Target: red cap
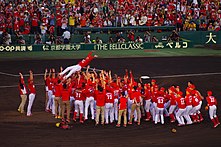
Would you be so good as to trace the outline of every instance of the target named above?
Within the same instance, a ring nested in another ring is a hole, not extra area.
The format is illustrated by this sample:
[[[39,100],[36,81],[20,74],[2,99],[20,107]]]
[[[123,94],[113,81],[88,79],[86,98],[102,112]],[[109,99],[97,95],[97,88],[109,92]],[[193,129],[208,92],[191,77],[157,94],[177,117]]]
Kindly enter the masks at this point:
[[[210,96],[212,95],[212,91],[207,91],[207,95]]]
[[[160,91],[165,91],[165,89],[166,88],[162,87],[161,86]]]
[[[151,82],[156,83],[156,80],[154,79],[152,79]]]

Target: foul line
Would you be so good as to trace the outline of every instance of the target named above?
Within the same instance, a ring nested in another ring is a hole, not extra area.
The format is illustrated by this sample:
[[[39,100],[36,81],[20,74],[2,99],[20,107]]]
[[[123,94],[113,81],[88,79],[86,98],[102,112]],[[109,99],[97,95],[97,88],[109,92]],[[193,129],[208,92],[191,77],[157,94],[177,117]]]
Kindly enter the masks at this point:
[[[221,73],[221,72],[217,72],[213,73],[207,73],[191,74],[186,74],[174,75],[158,76],[153,76],[151,77],[150,75],[150,78],[160,79],[161,78],[175,78],[184,77],[199,76],[205,76],[216,75],[220,75]],[[0,89],[5,88],[13,88],[19,86],[17,85],[10,85],[8,86],[0,86]],[[10,76],[17,77],[20,75],[16,75],[8,73],[0,72],[0,74]],[[37,86],[42,86],[45,84],[34,84]],[[45,75],[43,74],[33,74],[36,76]],[[23,75],[25,76],[29,76],[28,73],[27,75]],[[91,69],[93,69],[92,67]],[[100,69],[99,71],[101,71]]]
[[[18,77],[21,75],[17,74],[14,74],[2,72],[0,72],[0,75],[2,75],[14,77]],[[92,68],[88,68],[93,71],[93,70],[101,72],[99,71],[103,71],[100,69]],[[32,75],[37,76],[44,76],[44,73],[35,74],[35,73]],[[30,75],[28,74],[23,74],[24,77],[28,77]],[[85,66],[83,69],[87,69]]]
[[[175,75],[161,76],[154,76],[150,78],[169,78],[184,77],[197,76],[201,76],[216,75],[220,75],[221,73],[221,72],[216,72],[214,73],[206,73],[192,74],[185,74]]]

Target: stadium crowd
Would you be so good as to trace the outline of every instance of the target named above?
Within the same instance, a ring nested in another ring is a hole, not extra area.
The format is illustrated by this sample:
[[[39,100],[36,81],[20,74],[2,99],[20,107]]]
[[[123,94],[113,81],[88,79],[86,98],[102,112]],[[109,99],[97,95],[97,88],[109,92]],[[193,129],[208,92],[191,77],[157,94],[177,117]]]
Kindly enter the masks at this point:
[[[219,0],[49,0],[17,0],[13,1],[7,0],[0,0],[0,34],[6,31],[10,34],[35,34],[39,33],[44,34],[54,34],[55,30],[58,36],[62,35],[67,27],[71,33],[74,33],[74,28],[87,27],[113,27],[117,26],[121,27],[126,26],[177,26],[177,31],[193,31],[200,30],[219,31],[220,27],[221,9]]]
[[[169,117],[171,123],[177,122],[178,126],[190,125],[194,123],[201,123],[204,119],[201,113],[203,101],[207,103],[205,109],[208,110],[210,119],[213,123],[213,127],[216,128],[220,123],[216,114],[217,106],[217,100],[213,95],[212,91],[207,91],[206,100],[197,89],[195,85],[190,80],[188,83],[184,93],[182,92],[180,87],[176,85],[172,85],[168,89],[164,87],[159,87],[156,80],[144,81],[144,79],[149,77],[142,77],[138,80],[135,80],[132,71],[125,70],[125,74],[121,76],[114,74],[110,71],[98,70],[92,69],[94,70],[89,71],[90,67],[87,66],[96,55],[93,56],[91,51],[86,58],[81,61],[76,65],[71,66],[64,69],[61,68],[57,75],[55,69],[45,70],[45,77],[44,75],[46,93],[45,112],[51,112],[56,119],[60,119],[64,122],[69,123],[73,120],[75,123],[78,119],[80,123],[83,123],[89,119],[95,121],[95,125],[102,124],[111,124],[115,121],[117,122],[116,126],[121,127],[121,118],[123,117],[123,123],[124,127],[133,123],[133,121],[140,125],[141,120],[152,121],[156,124],[160,123],[165,125],[165,117]],[[26,102],[28,92],[29,90],[29,100],[27,116],[32,116],[31,108],[35,98],[36,92],[34,85],[34,79],[32,71],[30,71],[30,78],[28,82],[28,89],[26,89],[25,83],[22,75],[20,72],[20,80],[19,87],[21,98],[21,103],[18,109],[19,112],[24,113],[24,106]],[[83,67],[87,67],[85,71],[81,70]]]

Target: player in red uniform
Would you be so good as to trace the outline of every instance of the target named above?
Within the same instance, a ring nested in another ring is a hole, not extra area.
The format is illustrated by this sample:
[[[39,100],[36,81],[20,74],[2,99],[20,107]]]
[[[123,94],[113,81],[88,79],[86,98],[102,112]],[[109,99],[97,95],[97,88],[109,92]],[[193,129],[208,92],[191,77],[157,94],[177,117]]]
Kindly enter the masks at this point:
[[[98,57],[97,55],[91,56],[92,54],[92,50],[87,56],[87,57],[82,60],[76,65],[70,66],[65,69],[65,70],[60,73],[60,75],[63,75],[69,71],[69,72],[65,77],[64,75],[64,79],[66,79],[72,75],[74,73],[81,70],[82,68],[87,66],[94,58]]]
[[[22,73],[19,73],[20,77],[19,81],[19,85],[18,86],[21,99],[21,102],[18,108],[18,110],[20,113],[24,113],[24,107],[26,103],[27,97],[27,91],[26,87]]]
[[[164,118],[163,114],[165,101],[164,94],[164,92],[163,91],[159,91],[156,98],[156,114],[155,119],[155,123],[156,125],[159,119],[161,122],[161,124],[164,124]]]
[[[182,126],[185,125],[184,118],[183,117],[186,109],[185,98],[182,96],[183,94],[180,90],[177,94],[176,102],[178,107],[178,109],[176,113],[176,118],[178,122],[178,126]]]
[[[217,108],[217,102],[216,98],[212,95],[212,91],[207,91],[207,98],[206,96],[207,105],[209,108],[209,114],[210,118],[214,125],[213,127],[216,128],[220,123],[216,114]]]
[[[175,100],[177,96],[176,92],[176,88],[175,90],[174,86],[173,86],[168,89],[170,100],[170,104],[169,111],[170,121],[171,123],[175,122],[175,118],[174,113],[176,106],[176,101]]]
[[[33,73],[30,69],[29,73],[30,75],[28,82],[29,96],[29,101],[27,111],[27,116],[31,116],[32,114],[31,110],[32,108],[33,103],[36,95],[36,91],[35,86],[33,80]]]
[[[81,123],[85,122],[83,120],[83,109],[84,111],[83,107],[84,109],[83,102],[85,100],[85,96],[83,92],[83,89],[81,87],[77,87],[77,88],[74,93],[75,101],[75,109],[74,113],[73,120],[76,121],[76,117],[78,112],[78,108],[80,111],[80,123]]]
[[[110,123],[113,123],[114,119],[114,98],[113,89],[111,87],[107,86],[105,87],[107,87],[106,90],[107,88],[105,99],[105,124],[109,124],[109,115],[110,117]]]
[[[146,119],[144,120],[149,121],[151,117],[150,109],[151,101],[151,95],[150,84],[144,84],[144,92],[143,97],[145,101],[145,107],[146,115]]]

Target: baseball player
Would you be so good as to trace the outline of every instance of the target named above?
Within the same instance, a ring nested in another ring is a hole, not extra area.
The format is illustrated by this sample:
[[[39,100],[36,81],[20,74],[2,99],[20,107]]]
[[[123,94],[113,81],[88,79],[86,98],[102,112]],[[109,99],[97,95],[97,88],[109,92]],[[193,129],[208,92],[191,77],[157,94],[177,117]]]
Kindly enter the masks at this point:
[[[200,112],[201,107],[202,103],[201,100],[202,100],[199,95],[198,95],[196,90],[193,90],[191,93],[193,97],[192,99],[192,103],[193,107],[191,111],[191,115],[193,122],[197,123],[195,122],[201,122],[199,121],[203,119],[201,119],[202,117],[202,116]]]
[[[82,60],[76,65],[70,66],[65,69],[65,70],[60,73],[60,75],[63,75],[68,72],[70,72],[65,76],[64,77],[64,79],[66,79],[72,75],[74,73],[81,70],[82,68],[87,66],[93,59],[98,57],[97,55],[91,56],[93,52],[91,50],[87,56],[87,57]]]
[[[120,127],[121,122],[121,118],[123,114],[124,120],[124,127],[128,126],[127,125],[127,101],[128,95],[126,95],[124,91],[122,93],[121,91],[119,102],[119,111],[118,118],[118,122],[116,126],[116,127]]]
[[[184,118],[183,118],[186,108],[185,100],[183,96],[182,97],[183,94],[180,90],[178,93],[177,91],[177,96],[176,101],[178,108],[178,109],[175,115],[176,115],[176,118],[178,122],[178,126],[182,126],[185,125]]]
[[[156,114],[155,119],[155,123],[156,125],[159,119],[161,122],[161,124],[164,124],[164,118],[163,114],[165,101],[164,94],[164,92],[163,91],[159,91],[157,95],[156,102]]]
[[[94,119],[94,101],[96,100],[94,100],[95,82],[95,78],[93,72],[91,75],[92,80],[89,78],[88,77],[87,83],[85,89],[85,98],[86,96],[85,105],[85,120],[89,119],[88,118],[88,109],[90,105],[90,111],[92,116],[91,117],[93,121]]]
[[[46,108],[46,112],[48,112],[55,111],[51,109],[55,108],[53,106],[53,85],[54,87],[53,83],[54,84],[51,78],[51,71],[50,69],[49,76],[47,76],[46,80],[46,84],[48,88],[48,102]]]
[[[212,91],[207,91],[207,98],[206,96],[207,105],[209,108],[209,114],[210,118],[214,125],[213,126],[215,129],[220,123],[216,114],[217,108],[217,99],[212,95]]]
[[[114,119],[114,96],[113,91],[109,86],[105,86],[107,87],[106,90],[107,88],[105,99],[105,124],[109,124],[109,115],[110,117],[110,123],[113,123]]]
[[[19,85],[18,86],[21,99],[21,102],[18,108],[18,110],[20,113],[24,113],[24,107],[26,103],[27,97],[27,91],[26,87],[22,73],[19,73],[20,77],[19,81]]]
[[[33,80],[34,80],[33,77],[33,73],[30,69],[29,73],[30,75],[28,82],[29,96],[29,101],[27,111],[27,116],[31,116],[32,114],[31,110],[32,108],[33,103],[36,95],[36,91],[35,86]]]
[[[176,101],[175,100],[177,96],[175,87],[173,86],[168,89],[168,90],[170,98],[170,104],[169,111],[170,121],[171,123],[175,122],[175,119],[174,112],[176,108]]]
[[[192,124],[192,119],[191,121],[190,114],[191,112],[193,107],[192,106],[192,99],[191,90],[190,92],[187,88],[186,92],[185,101],[186,106],[186,110],[184,116],[187,121],[186,125],[187,123],[187,125]]]
[[[73,120],[76,121],[76,117],[78,112],[78,108],[80,111],[80,123],[84,123],[83,116],[84,109],[83,104],[83,102],[85,98],[83,91],[84,90],[80,87],[76,87],[78,88],[76,89],[74,94],[75,100],[75,109],[74,113]]]
[[[145,105],[146,117],[145,121],[149,121],[151,118],[150,108],[151,102],[151,96],[150,83],[146,84],[144,84],[144,95],[143,96],[145,101]]]

